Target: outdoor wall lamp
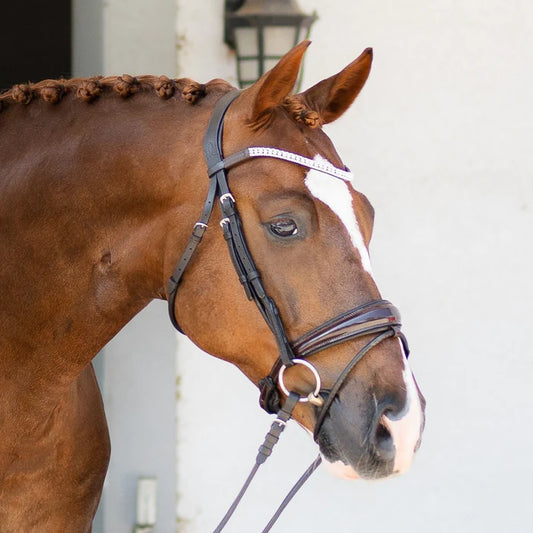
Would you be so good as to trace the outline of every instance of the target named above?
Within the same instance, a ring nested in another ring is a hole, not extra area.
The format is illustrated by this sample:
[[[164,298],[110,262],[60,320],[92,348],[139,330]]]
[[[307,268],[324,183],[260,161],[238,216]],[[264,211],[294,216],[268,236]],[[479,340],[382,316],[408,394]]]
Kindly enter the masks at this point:
[[[295,45],[308,37],[311,26],[317,17],[316,13],[306,14],[302,11],[295,0],[225,0],[225,42],[236,51],[237,63],[237,74],[239,86],[244,88],[252,84],[277,63],[280,58]]]

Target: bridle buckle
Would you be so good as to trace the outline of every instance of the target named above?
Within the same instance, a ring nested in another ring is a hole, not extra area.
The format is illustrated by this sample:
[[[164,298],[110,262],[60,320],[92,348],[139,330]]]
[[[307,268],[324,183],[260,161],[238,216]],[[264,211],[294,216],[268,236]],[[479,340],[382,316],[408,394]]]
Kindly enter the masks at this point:
[[[200,222],[196,222],[192,233],[197,239],[202,239],[203,235],[207,229],[208,225],[204,223],[199,221]]]

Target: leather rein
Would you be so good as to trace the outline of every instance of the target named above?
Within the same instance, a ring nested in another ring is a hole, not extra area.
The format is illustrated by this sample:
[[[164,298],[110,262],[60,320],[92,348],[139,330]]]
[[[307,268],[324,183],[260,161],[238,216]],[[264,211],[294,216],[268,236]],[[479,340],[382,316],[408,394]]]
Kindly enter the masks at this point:
[[[298,402],[311,402],[317,411],[314,433],[315,440],[330,407],[349,373],[368,351],[387,338],[399,336],[407,357],[409,353],[407,342],[401,330],[401,317],[396,307],[386,300],[371,301],[348,311],[322,324],[291,343],[288,338],[275,302],[267,293],[246,242],[235,200],[228,185],[227,172],[231,167],[256,157],[271,157],[285,160],[304,167],[317,169],[339,179],[349,180],[349,171],[335,167],[327,162],[318,162],[290,152],[268,147],[251,147],[224,158],[222,147],[224,117],[230,105],[239,95],[241,91],[235,90],[226,94],[217,102],[206,131],[203,145],[210,183],[207,195],[200,218],[196,223],[188,243],[168,283],[168,300],[170,320],[178,331],[182,332],[175,316],[175,302],[178,288],[183,275],[207,228],[217,198],[223,215],[220,223],[233,265],[248,298],[254,301],[276,339],[279,356],[269,375],[260,381],[260,405],[266,412],[278,414],[260,449],[253,469],[236,499],[214,532],[219,533],[229,520],[260,465],[267,459]],[[348,363],[330,389],[323,389],[318,371],[306,358],[320,351],[352,339],[370,335],[375,335]],[[315,390],[306,397],[286,389],[283,379],[285,369],[296,364],[304,365],[313,373],[316,383]],[[268,532],[290,500],[321,462],[320,454],[288,494],[263,532]],[[281,391],[287,397],[283,403]]]

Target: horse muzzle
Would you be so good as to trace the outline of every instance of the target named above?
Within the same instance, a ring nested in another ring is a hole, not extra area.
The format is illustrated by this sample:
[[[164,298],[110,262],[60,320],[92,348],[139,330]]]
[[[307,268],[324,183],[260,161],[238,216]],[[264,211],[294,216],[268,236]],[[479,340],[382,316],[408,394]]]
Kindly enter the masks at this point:
[[[377,479],[405,473],[409,468],[420,445],[425,419],[425,402],[407,365],[403,375],[406,393],[404,397],[392,398],[389,394],[385,400],[379,401],[374,393],[351,390],[350,383],[340,392],[332,403],[320,426],[316,428],[314,437],[319,446],[322,456],[332,472],[339,477],[355,479]]]

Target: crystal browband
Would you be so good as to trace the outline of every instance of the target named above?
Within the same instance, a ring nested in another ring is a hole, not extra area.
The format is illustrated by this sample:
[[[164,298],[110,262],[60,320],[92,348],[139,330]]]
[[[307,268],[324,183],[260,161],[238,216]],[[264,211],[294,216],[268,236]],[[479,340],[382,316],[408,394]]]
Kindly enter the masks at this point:
[[[233,154],[220,161],[208,169],[209,176],[213,175],[218,171],[222,169],[228,169],[242,162],[251,158],[262,157],[268,157],[287,161],[295,164],[322,172],[339,179],[349,182],[352,180],[352,173],[347,169],[341,169],[324,160],[319,161],[302,156],[294,153],[279,149],[268,147],[250,147]]]

